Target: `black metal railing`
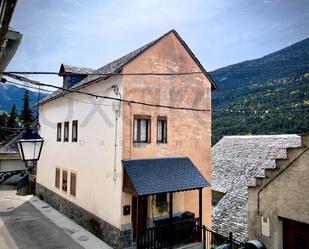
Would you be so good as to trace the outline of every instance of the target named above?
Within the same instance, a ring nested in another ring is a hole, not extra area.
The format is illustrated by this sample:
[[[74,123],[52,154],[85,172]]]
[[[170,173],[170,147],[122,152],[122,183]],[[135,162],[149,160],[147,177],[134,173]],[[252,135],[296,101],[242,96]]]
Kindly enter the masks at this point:
[[[245,244],[241,242],[234,239],[232,233],[229,233],[229,236],[225,236],[209,229],[204,226],[200,227],[198,218],[190,218],[192,219],[180,220],[174,220],[171,224],[167,224],[156,226],[139,231],[136,241],[137,249],[148,249],[170,248],[175,245],[198,242],[201,242],[203,249],[215,249],[218,245],[228,244],[232,245],[231,249],[243,249]]]
[[[146,248],[151,248],[155,249],[160,248],[166,248],[171,246],[185,243],[197,241],[202,238],[199,234],[200,230],[198,224],[198,218],[193,218],[189,219],[174,220],[171,224],[165,224],[156,226],[139,231],[137,238],[137,249],[143,248],[148,249]]]
[[[231,245],[230,249],[243,249],[245,245],[244,243],[237,240],[233,238],[233,233],[231,232],[230,231],[229,236],[226,236],[218,233],[207,228],[205,227],[207,226],[202,226],[201,231],[202,229],[202,235],[203,249],[214,249],[219,246],[224,244],[228,244]]]

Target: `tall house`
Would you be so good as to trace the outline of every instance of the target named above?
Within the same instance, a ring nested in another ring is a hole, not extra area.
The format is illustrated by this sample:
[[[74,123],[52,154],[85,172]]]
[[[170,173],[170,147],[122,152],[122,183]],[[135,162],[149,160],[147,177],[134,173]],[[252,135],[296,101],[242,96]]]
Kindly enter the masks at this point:
[[[40,115],[41,135],[46,140],[38,166],[37,185],[37,195],[68,216],[101,238],[114,248],[122,248],[142,243],[141,238],[148,232],[162,227],[165,223],[175,229],[179,226],[176,221],[181,222],[188,232],[178,231],[186,241],[193,240],[195,226],[191,226],[193,221],[211,227],[211,191],[209,186],[211,179],[211,92],[216,86],[198,60],[176,31],[172,30],[156,40],[96,70],[82,67],[61,65],[59,75],[64,77],[63,86],[70,91],[56,91],[40,103]],[[181,238],[170,236],[169,243],[180,243]],[[106,96],[105,98],[95,97],[84,93]],[[162,235],[158,240],[164,242]]]

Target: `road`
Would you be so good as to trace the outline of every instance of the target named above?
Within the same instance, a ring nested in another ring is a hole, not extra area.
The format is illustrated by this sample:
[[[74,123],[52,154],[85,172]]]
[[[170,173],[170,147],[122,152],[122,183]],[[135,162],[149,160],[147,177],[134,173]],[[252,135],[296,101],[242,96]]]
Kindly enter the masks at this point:
[[[109,249],[112,248],[58,212],[47,204],[35,197],[30,196],[26,197],[17,196],[14,190],[1,186],[0,189],[0,249],[62,249],[105,248]]]

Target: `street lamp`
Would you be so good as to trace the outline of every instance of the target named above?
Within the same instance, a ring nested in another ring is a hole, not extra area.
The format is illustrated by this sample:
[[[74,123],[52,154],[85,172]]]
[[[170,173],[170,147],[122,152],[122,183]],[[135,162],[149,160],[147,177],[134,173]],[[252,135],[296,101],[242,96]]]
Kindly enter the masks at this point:
[[[23,161],[27,162],[28,161],[38,161],[40,157],[41,152],[44,140],[38,133],[34,132],[30,129],[28,129],[18,142],[18,146],[19,152]]]

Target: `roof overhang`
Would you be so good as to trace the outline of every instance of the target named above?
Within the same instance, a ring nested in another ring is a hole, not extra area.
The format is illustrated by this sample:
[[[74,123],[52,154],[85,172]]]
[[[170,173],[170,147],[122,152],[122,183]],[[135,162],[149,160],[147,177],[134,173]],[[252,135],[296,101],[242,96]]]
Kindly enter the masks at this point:
[[[173,158],[140,159],[124,160],[123,159],[124,173],[123,191],[136,196],[143,196],[164,193],[184,191],[199,189],[210,186],[208,182],[188,157],[175,157]]]

